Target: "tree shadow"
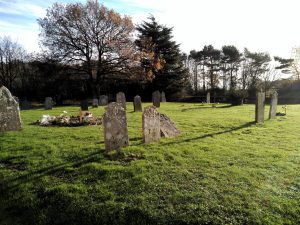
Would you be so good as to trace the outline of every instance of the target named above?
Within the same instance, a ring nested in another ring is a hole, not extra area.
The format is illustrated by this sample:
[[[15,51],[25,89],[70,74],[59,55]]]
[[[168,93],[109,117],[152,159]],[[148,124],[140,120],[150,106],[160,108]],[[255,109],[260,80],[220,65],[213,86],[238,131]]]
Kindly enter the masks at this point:
[[[63,173],[67,167],[71,167],[76,168],[80,167],[85,164],[92,162],[100,162],[105,159],[104,154],[105,154],[105,150],[101,149],[88,155],[81,159],[73,160],[63,163],[58,164],[33,171],[20,176],[9,179],[5,181],[5,187],[1,188],[6,189],[9,191],[15,189],[22,184],[31,182],[40,178],[51,175],[55,175],[57,173]],[[99,156],[102,155],[103,157]]]
[[[212,105],[207,106],[207,105],[201,105],[198,107],[183,109],[182,108],[181,112],[191,111],[192,110],[205,109],[214,108],[212,109],[217,109],[230,108],[235,106],[233,105],[217,106],[217,105],[214,107],[212,107]]]
[[[209,137],[213,137],[214,136],[223,134],[232,132],[233,131],[239,130],[253,125],[256,124],[255,121],[251,121],[253,122],[249,122],[237,127],[231,129],[218,132],[214,133],[207,134],[197,137],[189,138],[182,140],[175,141],[162,144],[163,145],[169,145],[192,141],[199,140]]]

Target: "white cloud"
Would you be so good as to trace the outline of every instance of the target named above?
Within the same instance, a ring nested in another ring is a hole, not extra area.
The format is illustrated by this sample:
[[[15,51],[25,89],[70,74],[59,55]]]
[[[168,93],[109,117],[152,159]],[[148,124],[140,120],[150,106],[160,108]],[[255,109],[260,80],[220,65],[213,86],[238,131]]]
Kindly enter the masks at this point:
[[[12,1],[0,0],[0,4],[3,6],[0,8],[0,12],[13,15],[21,15],[39,18],[45,16],[46,12],[46,11],[47,10],[42,7],[33,3],[28,2],[19,0],[15,1]]]

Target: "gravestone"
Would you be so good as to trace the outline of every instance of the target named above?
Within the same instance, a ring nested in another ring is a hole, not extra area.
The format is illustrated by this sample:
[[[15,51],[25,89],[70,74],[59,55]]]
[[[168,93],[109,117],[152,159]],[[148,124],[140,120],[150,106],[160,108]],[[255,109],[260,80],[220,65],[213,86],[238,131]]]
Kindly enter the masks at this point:
[[[160,107],[160,104],[161,96],[159,91],[156,91],[152,93],[152,101],[154,106],[158,108]]]
[[[108,96],[106,95],[100,95],[99,100],[99,104],[100,106],[104,106],[108,104]]]
[[[160,134],[160,115],[157,111],[155,106],[148,106],[144,108],[144,111],[142,117],[143,138],[143,142],[147,144],[148,143],[155,142],[159,142],[160,140],[161,135]]]
[[[141,97],[137,95],[137,96],[134,97],[134,101],[133,104],[134,108],[134,112],[141,112],[142,110],[142,106]]]
[[[53,101],[51,97],[46,97],[45,100],[44,107],[47,111],[48,110],[53,108]]]
[[[88,101],[86,100],[81,100],[80,105],[82,111],[88,111]]]
[[[116,96],[116,102],[121,104],[124,109],[126,110],[126,98],[124,93],[122,92],[118,92]]]
[[[179,135],[180,133],[180,132],[176,127],[175,123],[167,116],[164,114],[160,114],[160,132],[162,137],[175,137]]]
[[[165,93],[163,90],[161,93],[161,102],[166,102],[166,98]]]
[[[13,131],[17,131],[21,130],[21,121],[20,116],[19,105],[18,103],[7,88],[1,85],[0,90],[0,132]]]
[[[278,94],[275,90],[275,93],[274,91],[271,97],[270,108],[269,115],[269,119],[272,119],[276,117],[277,109],[278,98]]]
[[[29,101],[25,99],[26,100],[22,100],[20,104],[21,111],[22,110],[27,110],[31,109],[31,102],[29,102]]]
[[[263,124],[264,120],[264,111],[265,97],[265,93],[261,92],[257,92],[256,97],[255,114],[255,122],[258,123],[262,122]]]
[[[210,104],[210,92],[207,92],[207,94],[206,99],[207,97],[206,103],[209,104]]]
[[[94,108],[98,108],[99,103],[97,98],[94,98],[92,101],[92,107]]]
[[[122,105],[119,103],[112,102],[105,108],[105,112],[103,116],[104,134],[105,144],[105,148],[107,151],[112,150],[118,150],[122,147],[128,146],[129,144],[128,133],[126,116],[126,112]]]

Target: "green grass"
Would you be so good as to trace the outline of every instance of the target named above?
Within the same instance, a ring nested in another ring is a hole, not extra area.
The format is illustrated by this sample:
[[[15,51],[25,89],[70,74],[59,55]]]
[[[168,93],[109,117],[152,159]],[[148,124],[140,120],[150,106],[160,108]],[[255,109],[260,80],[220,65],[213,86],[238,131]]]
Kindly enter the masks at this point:
[[[0,134],[0,224],[52,224],[210,224],[300,224],[300,105],[289,105],[287,116],[274,119],[258,125],[254,123],[254,105],[235,106],[219,105],[215,108],[199,104],[177,103],[163,103],[159,111],[168,115],[176,123],[182,134],[178,138],[162,139],[160,143],[146,145],[142,144],[142,113],[134,113],[132,103],[127,103],[127,117],[129,130],[130,146],[122,150],[122,155],[115,152],[105,154],[102,126],[68,127],[42,127],[29,124],[41,118],[42,114],[59,115],[64,109],[70,114],[78,114],[78,107],[58,107],[48,111],[42,109],[22,111],[23,131]],[[101,115],[105,109],[101,108],[90,110],[96,115]],[[270,107],[266,107],[266,118]]]

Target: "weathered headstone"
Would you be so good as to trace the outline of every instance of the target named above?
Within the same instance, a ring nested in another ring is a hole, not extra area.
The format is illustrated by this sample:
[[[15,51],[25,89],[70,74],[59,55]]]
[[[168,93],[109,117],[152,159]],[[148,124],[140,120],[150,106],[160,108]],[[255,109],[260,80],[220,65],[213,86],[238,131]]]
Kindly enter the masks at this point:
[[[137,96],[134,97],[134,103],[133,101],[134,111],[137,112],[141,112],[142,110],[142,106],[141,97],[137,95]]]
[[[207,97],[206,103],[209,104],[210,104],[210,92],[207,92],[207,94],[206,99]]]
[[[21,130],[21,121],[20,116],[19,105],[18,103],[7,88],[1,85],[0,90],[0,132],[13,131],[17,131]]]
[[[26,100],[22,100],[20,103],[20,106],[21,110],[27,110],[31,109],[31,102],[29,102],[29,101],[25,99]]]
[[[88,101],[86,100],[81,100],[80,105],[82,111],[88,111]]]
[[[119,103],[112,102],[105,108],[105,112],[103,116],[104,134],[105,143],[105,147],[107,151],[112,150],[118,150],[122,147],[128,146],[129,144],[128,133],[126,116],[126,112],[122,105]]]
[[[257,92],[256,97],[255,114],[255,119],[256,123],[264,122],[264,113],[265,97],[265,93],[263,92]]]
[[[155,107],[159,108],[160,106],[161,95],[159,91],[156,91],[152,93],[152,102]]]
[[[116,102],[121,104],[124,109],[126,110],[126,98],[124,93],[122,92],[118,92],[116,96]]]
[[[46,97],[45,100],[44,107],[47,111],[48,110],[53,108],[53,101],[51,97]]]
[[[276,91],[272,93],[270,105],[269,118],[270,119],[272,119],[276,117],[277,109],[278,98],[278,94]]]
[[[176,127],[175,123],[167,116],[164,114],[160,114],[160,132],[162,137],[175,137],[179,135],[180,133],[180,132]]]
[[[99,100],[99,104],[100,106],[104,106],[108,104],[108,96],[106,95],[100,95]]]
[[[99,103],[97,98],[94,98],[92,101],[92,107],[94,108],[98,108]]]
[[[142,117],[143,138],[143,142],[145,143],[158,142],[160,141],[161,134],[160,136],[160,115],[155,106],[148,106],[144,108],[144,111]]]
[[[163,90],[161,93],[161,102],[166,102],[166,98],[165,93]]]

